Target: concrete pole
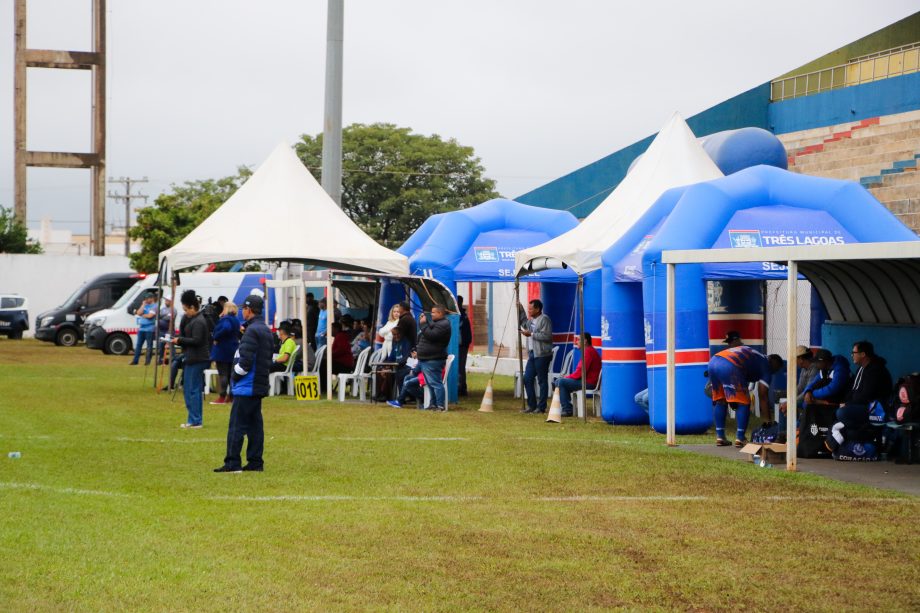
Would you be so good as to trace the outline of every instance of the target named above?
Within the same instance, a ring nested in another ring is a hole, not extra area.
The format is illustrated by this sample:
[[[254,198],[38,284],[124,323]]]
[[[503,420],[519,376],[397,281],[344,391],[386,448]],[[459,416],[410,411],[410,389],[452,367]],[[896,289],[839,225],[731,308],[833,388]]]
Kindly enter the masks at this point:
[[[322,187],[341,208],[342,160],[342,111],[344,0],[328,0],[326,65],[322,165]]]
[[[671,446],[676,446],[676,272],[674,264],[667,264],[666,273],[666,402],[666,445]]]
[[[797,418],[797,369],[795,351],[797,344],[797,288],[798,274],[797,261],[788,260],[787,295],[787,387],[786,395],[787,401],[787,426],[786,437],[787,453],[787,471],[797,471],[797,460],[796,439],[795,435]]]
[[[14,210],[16,219],[25,225],[27,221],[26,188],[27,173],[26,156],[26,113],[27,109],[26,98],[26,84],[27,74],[25,57],[26,45],[26,0],[16,0],[14,13],[15,27],[14,94],[15,121],[14,135]]]
[[[93,152],[96,156],[96,162],[92,169],[92,207],[90,232],[92,247],[92,254],[99,256],[105,255],[105,216],[106,138],[106,0],[93,0],[93,50],[97,55],[97,62],[92,68],[93,82],[93,111],[92,115],[93,137]]]

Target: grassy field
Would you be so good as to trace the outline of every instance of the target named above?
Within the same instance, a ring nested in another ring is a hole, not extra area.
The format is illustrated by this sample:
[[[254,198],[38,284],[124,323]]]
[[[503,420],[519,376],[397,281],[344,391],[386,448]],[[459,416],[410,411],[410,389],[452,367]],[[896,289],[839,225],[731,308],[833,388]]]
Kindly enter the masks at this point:
[[[299,403],[288,397],[265,399],[266,473],[212,474],[222,461],[229,408],[205,406],[205,428],[186,432],[177,427],[186,418],[182,399],[154,393],[143,368],[83,347],[64,348],[38,342],[0,340],[0,608],[5,611],[201,610],[758,610],[780,606],[792,610],[858,611],[873,608],[890,611],[920,610],[920,499],[665,448],[662,437],[645,429],[571,420],[555,426],[516,411],[508,379],[499,380],[495,414],[477,413],[484,378],[473,378],[471,400],[445,414],[352,403]],[[681,442],[711,442],[709,436],[681,438]]]

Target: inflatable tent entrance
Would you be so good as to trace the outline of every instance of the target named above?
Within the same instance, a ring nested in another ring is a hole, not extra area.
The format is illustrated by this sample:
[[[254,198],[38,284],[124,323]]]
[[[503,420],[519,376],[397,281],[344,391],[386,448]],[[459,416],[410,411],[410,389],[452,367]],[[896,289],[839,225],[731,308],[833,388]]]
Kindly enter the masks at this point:
[[[755,166],[723,178],[671,190],[662,195],[632,229],[628,237],[608,253],[611,269],[617,291],[634,299],[641,279],[644,348],[651,424],[658,433],[666,431],[665,359],[666,341],[666,281],[660,253],[664,250],[763,247],[790,245],[829,245],[869,242],[914,241],[918,237],[857,183],[799,175],[768,166]],[[712,340],[709,333],[706,280],[765,279],[784,279],[787,273],[783,266],[762,262],[741,264],[686,264],[676,270],[676,289],[679,302],[676,311],[676,434],[704,433],[712,425],[712,402],[701,392]],[[604,312],[632,334],[625,342],[637,342],[635,301],[629,312]],[[620,379],[625,395],[643,383],[635,371]],[[622,424],[617,411],[627,403],[605,403],[605,418]],[[635,267],[635,251],[642,257],[641,277]]]
[[[460,282],[510,283],[515,281],[513,262],[517,251],[549,240],[577,226],[578,220],[569,212],[530,206],[506,199],[494,199],[470,208],[436,215],[428,219],[397,251],[409,257],[411,274],[437,279],[455,295]],[[570,325],[574,303],[576,275],[571,270],[546,270],[532,280],[541,284],[541,297],[546,312],[554,323],[554,344],[563,347],[557,354],[555,369],[559,367],[565,353],[565,345],[572,342],[575,330]],[[384,322],[391,306],[408,295],[402,288],[388,284],[383,290],[380,319]],[[453,332],[448,352],[457,355],[459,346],[459,315],[451,314]],[[456,360],[447,379],[451,402],[456,399],[458,375]],[[599,299],[593,304],[599,315]],[[505,316],[496,312],[493,316]]]

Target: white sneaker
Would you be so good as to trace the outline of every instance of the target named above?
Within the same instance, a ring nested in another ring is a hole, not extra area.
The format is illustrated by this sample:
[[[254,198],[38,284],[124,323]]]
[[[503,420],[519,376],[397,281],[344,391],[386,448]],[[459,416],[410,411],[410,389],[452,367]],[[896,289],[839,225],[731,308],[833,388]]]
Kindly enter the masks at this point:
[[[180,428],[185,429],[200,429],[202,428],[202,424],[198,424],[182,423],[184,424],[180,424]]]

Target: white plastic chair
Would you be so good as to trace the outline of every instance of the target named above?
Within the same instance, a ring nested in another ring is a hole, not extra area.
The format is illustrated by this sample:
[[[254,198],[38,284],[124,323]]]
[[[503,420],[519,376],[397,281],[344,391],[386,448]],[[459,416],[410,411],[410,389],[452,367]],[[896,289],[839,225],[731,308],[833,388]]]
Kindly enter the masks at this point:
[[[596,385],[593,389],[589,388],[586,391],[587,395],[592,399],[592,406],[595,416],[600,416],[601,393],[601,375],[599,375]],[[580,389],[572,394],[573,398],[573,403],[576,408],[576,417],[584,417],[585,411],[584,400]]]
[[[359,373],[357,383],[361,402],[366,401],[366,396],[368,383],[370,383],[372,398],[376,397],[376,386],[375,365],[385,360],[387,355],[383,346],[372,353],[368,361],[369,372],[363,372]]]
[[[514,398],[520,398],[525,392],[523,385],[522,373],[515,371],[515,385]],[[555,364],[555,361],[559,346],[554,346],[552,350],[552,354],[548,376],[548,383],[549,385],[548,390],[552,390],[552,383],[554,380],[554,374],[552,370],[552,365]],[[534,383],[539,386],[540,386],[539,380]]]
[[[559,371],[550,373],[550,389],[553,389],[558,379],[566,376],[572,372],[572,365],[573,365],[575,350],[570,350],[565,355]]]
[[[445,387],[444,402],[444,409],[447,410],[449,402],[449,395],[447,389],[448,376],[450,372],[451,366],[455,358],[454,354],[449,354],[446,360],[442,379],[442,383]],[[429,386],[426,381],[424,388],[424,402],[423,407],[431,407],[431,392]]]
[[[294,387],[293,383],[295,374],[293,371],[293,366],[300,353],[300,347],[296,347],[295,351],[290,355],[284,371],[274,372],[269,374],[269,396],[276,396],[280,391],[280,387],[279,383],[283,380],[288,380],[287,391],[287,395],[294,395]]]
[[[203,371],[204,383],[204,387],[203,394],[207,395],[211,393],[211,382],[213,377],[219,377],[219,372],[215,369],[207,369]],[[218,383],[214,386],[215,388],[219,387],[219,380]]]
[[[334,376],[338,382],[338,398],[340,402],[344,402],[348,384],[352,382],[352,397],[358,396],[358,383],[360,380],[360,375],[363,374],[372,348],[368,347],[359,353],[353,373],[342,373]]]

